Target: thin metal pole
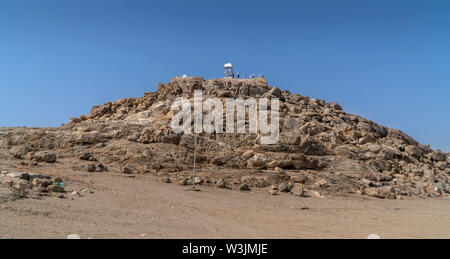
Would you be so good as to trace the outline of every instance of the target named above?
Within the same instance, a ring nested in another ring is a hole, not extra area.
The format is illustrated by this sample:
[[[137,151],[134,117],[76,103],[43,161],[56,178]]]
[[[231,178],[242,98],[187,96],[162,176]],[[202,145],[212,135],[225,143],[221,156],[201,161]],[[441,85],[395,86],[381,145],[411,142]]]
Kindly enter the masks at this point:
[[[195,135],[194,140],[194,163],[193,180],[193,188],[195,188],[195,184],[196,172],[196,161],[197,145],[197,135]]]

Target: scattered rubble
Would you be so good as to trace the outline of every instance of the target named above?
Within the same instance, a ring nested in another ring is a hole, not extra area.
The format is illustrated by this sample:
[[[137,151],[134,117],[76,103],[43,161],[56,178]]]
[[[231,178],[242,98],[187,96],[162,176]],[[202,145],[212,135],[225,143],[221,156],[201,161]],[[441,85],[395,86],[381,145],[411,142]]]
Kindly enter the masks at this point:
[[[24,198],[29,196],[33,198],[44,196],[50,193],[65,193],[64,180],[60,178],[54,178],[53,180],[48,176],[37,173],[30,173],[14,172],[2,171],[0,175],[0,194],[4,196],[0,196],[0,202],[4,201],[13,200]],[[8,197],[14,197],[10,199]],[[5,193],[10,193],[6,195]]]

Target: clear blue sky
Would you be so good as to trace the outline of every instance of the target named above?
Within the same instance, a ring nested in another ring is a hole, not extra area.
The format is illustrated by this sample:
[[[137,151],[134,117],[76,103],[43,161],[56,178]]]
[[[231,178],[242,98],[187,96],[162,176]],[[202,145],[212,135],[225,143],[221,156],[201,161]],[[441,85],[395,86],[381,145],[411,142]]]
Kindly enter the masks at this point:
[[[165,82],[177,74],[203,75],[207,78],[222,76],[223,64],[229,60],[242,72],[265,73],[271,84],[304,95],[340,103],[347,112],[358,114],[389,127],[398,128],[420,141],[449,152],[450,148],[450,0],[391,0],[270,1],[232,0],[177,1],[57,0],[1,0],[0,6],[0,126],[57,126],[68,121],[70,117],[88,113],[92,106],[121,98],[142,96],[144,91],[155,91],[157,82]]]

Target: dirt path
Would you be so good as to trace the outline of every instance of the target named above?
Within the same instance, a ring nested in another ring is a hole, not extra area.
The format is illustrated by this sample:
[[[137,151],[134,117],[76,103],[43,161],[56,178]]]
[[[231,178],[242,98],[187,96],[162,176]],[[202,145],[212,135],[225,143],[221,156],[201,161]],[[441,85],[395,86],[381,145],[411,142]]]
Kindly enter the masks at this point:
[[[260,190],[247,193],[202,186],[202,192],[186,191],[187,187],[161,183],[153,177],[140,175],[132,178],[112,173],[77,173],[68,171],[58,174],[81,182],[70,181],[67,188],[76,190],[82,187],[91,187],[94,193],[83,193],[83,197],[76,197],[64,199],[53,197],[40,200],[28,199],[5,203],[0,203],[0,238],[65,238],[74,232],[84,238],[365,238],[374,232],[384,238],[450,238],[450,199],[408,200],[383,200],[354,197],[343,197],[322,199],[300,198],[287,194],[276,196],[269,195]]]

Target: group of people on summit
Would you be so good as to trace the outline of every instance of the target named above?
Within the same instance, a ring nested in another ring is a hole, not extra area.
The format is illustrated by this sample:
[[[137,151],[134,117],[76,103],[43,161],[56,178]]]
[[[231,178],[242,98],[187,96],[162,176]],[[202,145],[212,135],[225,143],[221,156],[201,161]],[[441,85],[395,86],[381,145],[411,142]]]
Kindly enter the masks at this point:
[[[248,77],[249,79],[256,78],[256,75],[254,74],[250,74]],[[241,74],[240,73],[239,71],[236,75],[236,78],[239,79],[240,79]],[[260,74],[259,75],[258,77],[263,78],[264,78],[264,75]],[[244,74],[243,77],[243,79],[246,79],[247,77],[248,76]]]

